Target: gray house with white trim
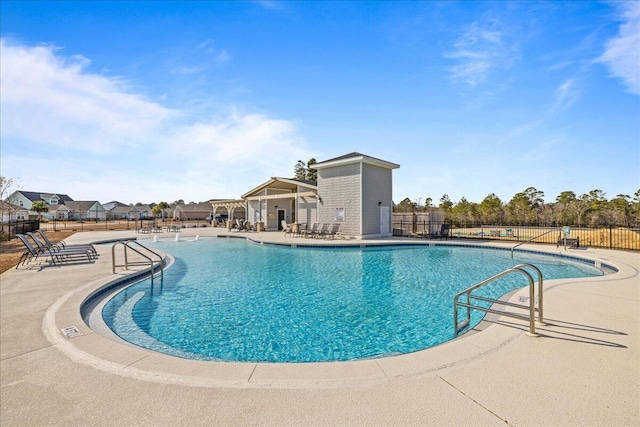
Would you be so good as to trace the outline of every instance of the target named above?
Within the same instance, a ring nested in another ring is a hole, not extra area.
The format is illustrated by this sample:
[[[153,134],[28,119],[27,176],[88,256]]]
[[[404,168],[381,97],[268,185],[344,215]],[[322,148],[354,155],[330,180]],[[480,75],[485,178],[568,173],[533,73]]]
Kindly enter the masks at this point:
[[[65,194],[59,194],[18,190],[7,197],[6,202],[29,210],[31,215],[39,215],[35,212],[31,211],[32,203],[41,200],[47,204],[50,212],[42,213],[42,218],[49,219],[56,217],[55,214],[60,206],[72,201],[74,200]]]
[[[317,189],[318,200],[317,211],[317,223],[340,223],[340,233],[362,239],[392,236],[392,170],[399,168],[399,165],[359,153],[355,152],[311,165],[318,172]]]

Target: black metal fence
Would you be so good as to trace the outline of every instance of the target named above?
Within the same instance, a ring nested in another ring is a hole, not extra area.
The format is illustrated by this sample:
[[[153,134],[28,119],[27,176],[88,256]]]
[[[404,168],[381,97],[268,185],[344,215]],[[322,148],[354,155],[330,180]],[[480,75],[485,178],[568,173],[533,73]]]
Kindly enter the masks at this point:
[[[154,228],[165,229],[170,226],[181,228],[187,228],[206,227],[211,226],[210,221],[204,220],[176,220],[155,218],[157,219],[142,219],[132,220],[123,219],[81,220],[73,221],[53,220],[43,221],[40,225],[43,230],[48,231],[94,231],[125,230],[135,230],[145,228]]]
[[[537,226],[502,225],[498,226],[481,224],[475,225],[458,226],[450,224],[448,238],[480,240],[509,241],[515,243],[526,242],[557,245],[565,236],[563,227],[551,226],[547,227]],[[640,228],[633,228],[614,226],[592,228],[586,227],[572,227],[568,229],[569,233],[566,237],[570,239],[578,239],[581,247],[592,247],[636,251],[640,251]],[[442,226],[442,222],[414,221],[393,221],[394,235],[410,237],[427,237],[437,235]]]
[[[40,221],[36,219],[37,220],[27,220],[11,221],[6,223],[2,223],[1,227],[0,236],[1,241],[9,240],[14,238],[16,234],[23,234],[28,232],[32,232],[40,228]]]

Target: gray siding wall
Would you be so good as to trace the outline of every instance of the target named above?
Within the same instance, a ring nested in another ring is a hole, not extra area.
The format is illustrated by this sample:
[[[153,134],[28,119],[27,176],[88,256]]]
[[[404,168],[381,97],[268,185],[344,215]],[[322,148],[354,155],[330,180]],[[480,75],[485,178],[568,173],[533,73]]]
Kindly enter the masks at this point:
[[[8,197],[6,201],[13,204],[17,206],[21,206],[19,202],[22,202],[22,207],[23,207],[30,210],[32,203],[30,200],[21,194],[16,192],[9,197]]]
[[[363,230],[362,235],[380,235],[380,205],[390,207],[388,221],[391,228],[392,196],[392,170],[368,164],[363,164],[363,185],[362,189],[363,195],[362,202]],[[388,233],[392,232],[390,227]]]
[[[345,212],[345,220],[340,222],[340,230],[341,234],[353,236],[361,236],[360,223],[360,185],[361,181],[360,170],[360,164],[347,164],[349,165],[338,166],[318,170],[318,194],[322,201],[318,203],[318,223],[336,223],[335,212],[336,208],[344,208]]]

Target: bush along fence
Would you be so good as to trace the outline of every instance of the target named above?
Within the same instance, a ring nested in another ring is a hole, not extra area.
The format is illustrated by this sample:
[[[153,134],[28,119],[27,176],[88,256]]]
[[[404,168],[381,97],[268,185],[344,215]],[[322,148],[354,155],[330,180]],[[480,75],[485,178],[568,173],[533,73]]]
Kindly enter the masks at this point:
[[[16,234],[22,234],[35,231],[40,228],[40,221],[36,219],[37,220],[25,220],[11,221],[6,223],[2,223],[1,227],[0,236],[0,240],[4,241],[9,240],[14,238]]]
[[[448,238],[485,240],[538,243],[543,244],[564,245],[564,238],[572,242],[572,246],[589,247],[640,251],[640,228],[633,228],[614,226],[591,228],[587,227],[531,226],[509,225],[488,225],[484,224],[472,225],[458,225],[450,223]],[[393,231],[394,236],[417,237],[423,237],[436,234],[441,228],[443,221],[422,221],[409,218],[397,218],[394,214]]]

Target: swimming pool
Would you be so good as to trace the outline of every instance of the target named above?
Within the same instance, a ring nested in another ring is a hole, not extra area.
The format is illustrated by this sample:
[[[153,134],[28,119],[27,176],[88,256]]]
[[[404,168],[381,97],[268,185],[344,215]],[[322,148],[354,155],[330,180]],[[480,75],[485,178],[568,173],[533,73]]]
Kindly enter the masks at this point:
[[[452,300],[456,292],[520,263],[532,263],[541,269],[546,279],[603,275],[602,271],[586,264],[555,257],[517,252],[513,260],[509,251],[481,248],[466,248],[446,245],[328,248],[311,248],[259,245],[236,239],[201,239],[193,242],[179,241],[144,242],[149,246],[172,254],[176,261],[165,273],[164,286],[145,280],[122,290],[103,307],[102,315],[107,325],[120,337],[139,346],[189,359],[253,362],[309,362],[355,360],[413,352],[447,341],[453,337]],[[512,275],[499,280],[482,290],[484,296],[495,298],[527,284],[523,279]],[[483,313],[475,311],[472,317],[472,327],[481,320]]]

